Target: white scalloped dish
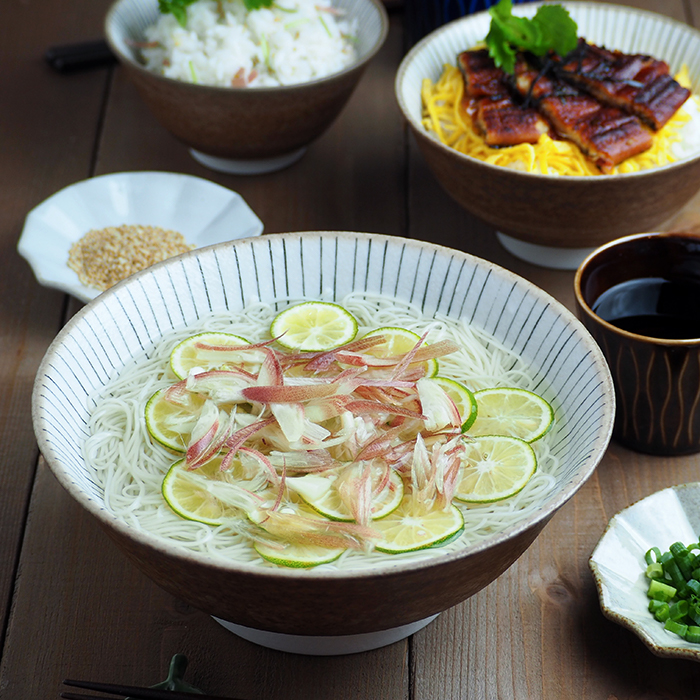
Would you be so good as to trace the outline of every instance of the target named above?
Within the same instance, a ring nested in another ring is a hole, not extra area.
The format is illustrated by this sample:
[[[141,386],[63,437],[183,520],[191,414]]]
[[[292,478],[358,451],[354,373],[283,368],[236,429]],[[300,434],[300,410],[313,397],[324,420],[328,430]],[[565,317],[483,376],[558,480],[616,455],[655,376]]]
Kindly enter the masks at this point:
[[[149,225],[180,232],[188,242],[198,248],[230,240],[261,235],[264,225],[238,193],[205,179],[179,173],[142,171],[117,173],[91,178],[66,187],[50,197],[28,213],[17,250],[29,263],[39,283],[66,292],[85,302],[89,302],[101,293],[98,289],[87,287],[80,282],[76,273],[67,266],[68,254],[71,245],[90,230],[129,224]]]
[[[650,548],[655,546],[666,552],[671,544],[678,541],[688,544],[698,541],[700,530],[700,483],[695,482],[663,489],[635,503],[614,516],[592,554],[589,563],[598,590],[602,612],[609,619],[634,632],[654,654],[661,657],[678,658],[700,661],[700,644],[693,644],[666,630],[648,611],[647,591],[649,582],[645,575],[646,566],[644,556]]]

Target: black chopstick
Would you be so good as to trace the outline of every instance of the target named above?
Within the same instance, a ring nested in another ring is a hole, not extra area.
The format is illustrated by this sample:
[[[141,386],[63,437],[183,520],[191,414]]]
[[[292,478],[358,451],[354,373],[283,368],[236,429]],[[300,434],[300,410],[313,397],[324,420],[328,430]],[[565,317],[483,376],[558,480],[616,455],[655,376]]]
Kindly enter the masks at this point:
[[[192,693],[134,686],[66,679],[63,684],[69,686],[111,694],[129,696],[137,700],[236,700],[235,698]],[[61,694],[67,700],[94,700],[95,696],[88,696],[70,693]]]
[[[45,58],[51,67],[60,72],[64,73],[109,65],[116,62],[116,58],[105,40],[97,40],[51,47],[45,53]]]

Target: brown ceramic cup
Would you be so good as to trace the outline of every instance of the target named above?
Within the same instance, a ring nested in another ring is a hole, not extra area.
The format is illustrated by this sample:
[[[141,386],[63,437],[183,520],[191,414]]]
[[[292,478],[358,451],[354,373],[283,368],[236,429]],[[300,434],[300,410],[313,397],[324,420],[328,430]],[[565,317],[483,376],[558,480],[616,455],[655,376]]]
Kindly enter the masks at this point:
[[[649,233],[619,238],[597,249],[582,262],[576,273],[574,285],[578,315],[602,349],[610,368],[615,388],[616,416],[613,438],[633,450],[658,455],[676,455],[700,452],[700,304],[693,300],[695,291],[700,291],[700,236],[688,233]]]

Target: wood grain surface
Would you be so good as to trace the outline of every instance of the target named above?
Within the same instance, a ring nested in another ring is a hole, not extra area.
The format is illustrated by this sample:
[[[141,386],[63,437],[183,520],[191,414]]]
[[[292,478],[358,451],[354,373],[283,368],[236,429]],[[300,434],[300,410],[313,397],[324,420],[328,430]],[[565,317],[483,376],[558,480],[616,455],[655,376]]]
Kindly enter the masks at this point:
[[[67,676],[148,685],[163,680],[171,654],[182,651],[190,660],[187,679],[207,692],[253,700],[449,700],[463,698],[555,700],[632,700],[700,697],[700,665],[654,657],[634,635],[602,617],[587,560],[611,515],[664,486],[700,480],[700,458],[655,458],[632,453],[613,443],[593,477],[553,519],[526,553],[494,583],[411,638],[380,650],[344,657],[304,657],[264,649],[237,638],[206,616],[162,592],[125,560],[96,524],[62,489],[38,455],[29,412],[35,370],[54,335],[80,303],[38,285],[15,248],[27,212],[58,189],[92,175],[129,170],[166,170],[203,176],[239,192],[264,222],[266,232],[330,229],[378,232],[423,239],[459,248],[496,262],[529,279],[573,309],[572,273],[538,268],[511,257],[496,241],[493,231],[458,208],[436,184],[406,130],[394,98],[393,79],[404,50],[401,3],[391,3],[391,35],[340,118],[293,168],[274,174],[245,178],[212,173],[196,163],[184,148],[155,123],[118,67],[61,76],[42,60],[47,47],[100,37],[108,0],[3,0],[0,4],[0,415],[0,609],[2,613],[2,656],[0,664],[0,700],[35,700],[58,697],[60,681]],[[697,26],[700,21],[700,0],[629,0],[619,3],[655,11]],[[700,229],[700,194],[667,227]]]

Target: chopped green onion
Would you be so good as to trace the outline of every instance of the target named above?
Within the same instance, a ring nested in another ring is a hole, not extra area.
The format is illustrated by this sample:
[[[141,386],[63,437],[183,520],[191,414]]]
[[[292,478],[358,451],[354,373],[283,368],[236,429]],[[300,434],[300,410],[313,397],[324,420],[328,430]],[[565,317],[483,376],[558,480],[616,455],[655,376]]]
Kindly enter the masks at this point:
[[[661,622],[665,622],[670,616],[670,609],[668,603],[656,600],[650,600],[648,609],[654,616],[657,621]]]
[[[673,632],[679,636],[684,637],[688,630],[688,625],[677,622],[671,619],[667,619],[664,624],[664,628],[669,631]]]
[[[198,82],[193,62],[190,59],[189,63],[189,67],[190,73],[192,80],[193,84]]]
[[[648,565],[653,564],[658,562],[661,558],[661,552],[658,547],[653,547],[647,551],[645,555],[645,560]]]
[[[648,564],[646,571],[646,577],[652,579],[658,579],[663,578],[664,574],[664,570],[662,565],[657,562]]]
[[[308,18],[303,18],[295,20],[289,22],[284,25],[284,29],[289,31],[305,24],[308,24],[311,20]]]
[[[675,541],[663,555],[657,546],[650,549],[644,555],[646,566],[645,575],[650,582],[646,593],[649,599],[648,610],[656,620],[664,624],[664,628],[691,643],[700,644],[700,566],[700,557],[693,552],[700,549],[700,542],[687,545]]]
[[[323,17],[319,16],[319,19],[329,37],[333,38],[332,37],[332,34],[328,26],[324,20]]]
[[[673,559],[664,564],[664,569],[665,573],[669,575],[672,583],[677,589],[682,587],[685,583],[685,579],[678,566],[677,562]]]
[[[669,546],[669,550],[675,559],[676,558],[686,556],[688,553],[688,551],[684,544],[680,542],[675,542]]]
[[[260,38],[260,45],[262,50],[263,56],[263,61],[269,70],[270,66],[269,60],[270,58],[270,52],[269,45],[264,34]]]
[[[697,596],[700,596],[700,581],[693,578],[691,578],[686,582],[686,586]]]
[[[688,604],[687,600],[681,600],[677,602],[670,605],[669,612],[670,618],[675,621],[680,621],[687,615],[688,611]]]
[[[673,587],[658,580],[652,580],[649,586],[647,593],[648,597],[665,602],[672,600],[678,591]]]

